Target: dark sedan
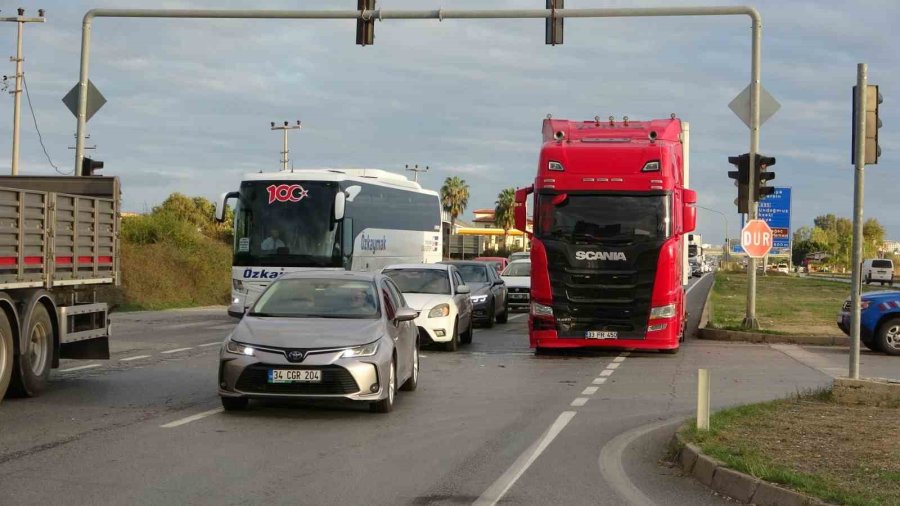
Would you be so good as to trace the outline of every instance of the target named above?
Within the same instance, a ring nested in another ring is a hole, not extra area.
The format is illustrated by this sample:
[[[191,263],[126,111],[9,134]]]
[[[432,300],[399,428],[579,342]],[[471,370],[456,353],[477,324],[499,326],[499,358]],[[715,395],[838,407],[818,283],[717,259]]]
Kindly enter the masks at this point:
[[[285,275],[273,283],[264,291],[225,342],[221,352],[219,371],[219,393],[224,409],[231,410],[246,408],[249,399],[295,398],[344,399],[369,403],[373,411],[386,412],[393,408],[396,389],[415,390],[418,382],[419,360],[416,325],[412,324],[418,313],[408,307],[394,282],[380,274],[312,270]]]
[[[499,323],[507,323],[509,312],[507,287],[494,267],[488,263],[477,261],[447,261],[442,263],[456,266],[464,282],[471,290],[470,297],[473,304],[473,317],[475,321],[488,327],[492,327],[495,321]]]

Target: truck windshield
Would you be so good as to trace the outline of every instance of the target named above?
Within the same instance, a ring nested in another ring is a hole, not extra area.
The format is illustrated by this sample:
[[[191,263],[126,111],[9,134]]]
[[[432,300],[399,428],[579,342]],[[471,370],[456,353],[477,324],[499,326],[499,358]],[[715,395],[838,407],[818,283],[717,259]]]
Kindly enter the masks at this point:
[[[336,182],[302,181],[254,181],[242,183],[235,215],[234,266],[342,267],[342,258],[340,248],[340,226],[333,218],[333,202],[338,186]]]
[[[648,195],[568,193],[566,200],[554,199],[559,193],[540,193],[538,197],[536,235],[542,239],[560,240],[576,244],[588,244],[602,242],[628,243],[650,241],[654,242],[671,236],[671,208],[669,195]]]

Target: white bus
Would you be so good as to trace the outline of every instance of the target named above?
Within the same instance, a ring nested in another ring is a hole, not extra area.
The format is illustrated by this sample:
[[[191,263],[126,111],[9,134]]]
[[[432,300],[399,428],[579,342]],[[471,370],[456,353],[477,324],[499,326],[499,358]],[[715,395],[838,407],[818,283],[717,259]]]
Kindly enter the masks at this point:
[[[239,191],[223,194],[217,202],[216,218],[223,221],[225,205],[230,199],[235,201],[234,242],[230,315],[240,317],[271,281],[288,272],[312,268],[326,268],[373,271],[395,263],[432,263],[442,260],[441,208],[438,193],[425,189],[401,175],[374,169],[318,169],[247,174],[241,183]]]

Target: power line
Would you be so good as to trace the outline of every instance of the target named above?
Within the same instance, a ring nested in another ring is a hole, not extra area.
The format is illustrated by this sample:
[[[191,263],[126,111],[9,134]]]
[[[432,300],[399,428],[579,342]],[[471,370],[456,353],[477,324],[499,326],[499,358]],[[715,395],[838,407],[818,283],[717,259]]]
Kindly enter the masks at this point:
[[[74,172],[63,172],[54,164],[44,144],[41,133],[39,129],[35,114],[30,97],[30,94],[28,90],[27,81],[23,72],[22,76],[22,80],[26,94],[28,104],[39,140],[40,144],[47,159],[51,166],[61,175],[70,175]]]

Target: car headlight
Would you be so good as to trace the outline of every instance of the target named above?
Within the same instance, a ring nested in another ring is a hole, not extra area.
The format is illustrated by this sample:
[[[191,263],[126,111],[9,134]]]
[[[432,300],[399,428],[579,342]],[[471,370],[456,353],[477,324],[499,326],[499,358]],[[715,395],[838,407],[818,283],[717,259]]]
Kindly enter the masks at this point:
[[[676,316],[676,304],[669,304],[669,305],[654,307],[651,309],[650,318],[652,319],[671,318]]]
[[[450,311],[449,305],[445,303],[436,306],[431,309],[428,315],[429,318],[445,317],[449,315]]]
[[[478,304],[486,302],[488,296],[486,295],[477,295],[475,296],[471,296],[470,298],[473,303],[474,304]]]
[[[865,300],[861,300],[860,303],[860,309],[863,310],[867,309],[869,307],[870,303],[870,301]]]
[[[254,348],[234,341],[230,339],[228,339],[225,344],[226,351],[233,354],[249,356],[254,356],[255,352]]]
[[[373,356],[378,351],[378,341],[376,341],[371,343],[356,347],[345,349],[341,354],[341,358],[352,358]]]
[[[238,279],[233,279],[233,289],[238,292],[244,292],[245,290],[244,288],[243,281]]]

